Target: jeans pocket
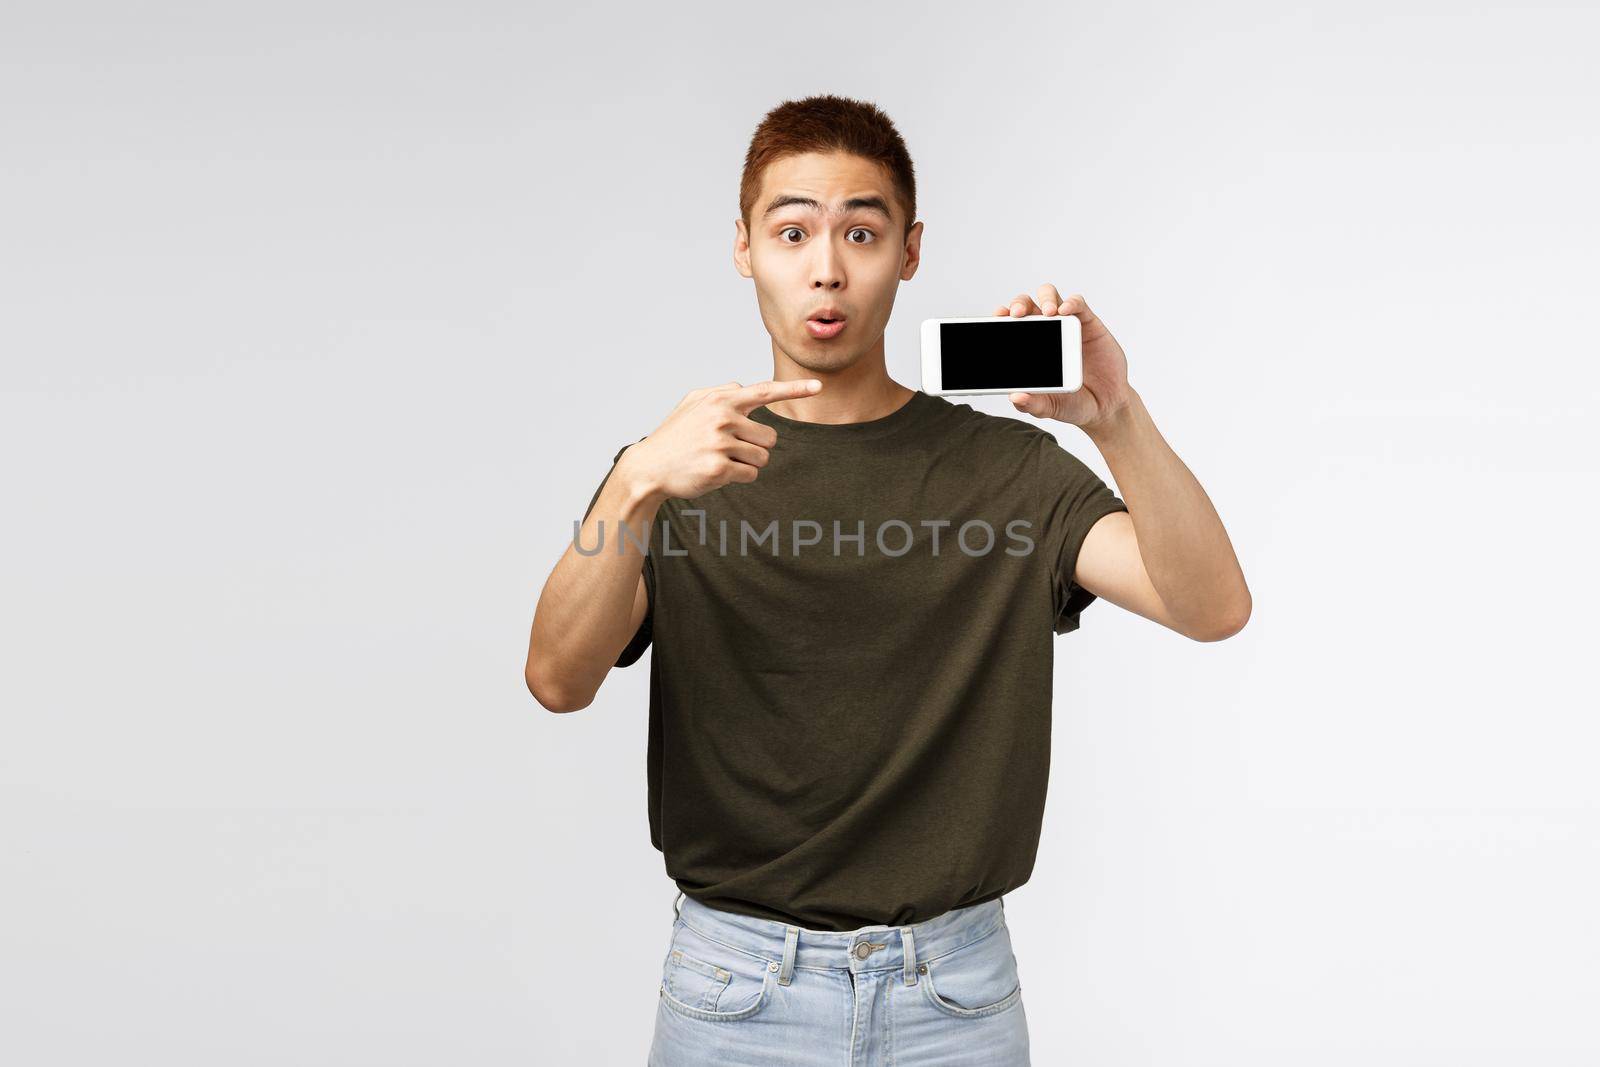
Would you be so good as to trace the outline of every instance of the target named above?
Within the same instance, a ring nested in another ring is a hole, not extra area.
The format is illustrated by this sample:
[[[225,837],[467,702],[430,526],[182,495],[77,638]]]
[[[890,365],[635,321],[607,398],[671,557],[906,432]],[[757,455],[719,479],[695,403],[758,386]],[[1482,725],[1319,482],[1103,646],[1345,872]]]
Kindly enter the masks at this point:
[[[754,1016],[769,1000],[775,975],[774,970],[764,958],[724,945],[701,934],[680,919],[675,925],[672,941],[663,966],[660,996],[666,1006],[687,1016],[709,1021],[733,1021]]]
[[[924,961],[919,967],[919,979],[928,1000],[934,1007],[948,1015],[970,1018],[992,1015],[1012,1007],[1020,1002],[1021,990],[1019,975],[1007,927],[1002,923],[994,931],[949,953]]]

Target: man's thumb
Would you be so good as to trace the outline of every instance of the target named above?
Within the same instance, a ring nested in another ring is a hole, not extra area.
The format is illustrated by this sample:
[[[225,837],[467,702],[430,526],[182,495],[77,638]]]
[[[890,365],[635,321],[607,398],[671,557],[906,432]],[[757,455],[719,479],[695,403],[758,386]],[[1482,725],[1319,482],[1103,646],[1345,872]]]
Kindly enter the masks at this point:
[[[1049,397],[1040,395],[1019,392],[1010,394],[1011,401],[1018,409],[1036,417],[1045,417],[1050,408]]]

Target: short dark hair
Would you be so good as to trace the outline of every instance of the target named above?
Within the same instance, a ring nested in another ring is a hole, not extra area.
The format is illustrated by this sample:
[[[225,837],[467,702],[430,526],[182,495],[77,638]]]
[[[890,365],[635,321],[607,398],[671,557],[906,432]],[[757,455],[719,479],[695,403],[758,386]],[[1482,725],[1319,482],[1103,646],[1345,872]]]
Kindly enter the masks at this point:
[[[813,152],[844,152],[875,162],[887,171],[895,194],[905,212],[904,229],[908,234],[916,215],[914,166],[902,137],[888,116],[872,103],[823,93],[798,100],[786,100],[768,112],[756,129],[746,155],[740,187],[739,209],[748,229],[752,227],[752,214],[766,168],[783,157]]]

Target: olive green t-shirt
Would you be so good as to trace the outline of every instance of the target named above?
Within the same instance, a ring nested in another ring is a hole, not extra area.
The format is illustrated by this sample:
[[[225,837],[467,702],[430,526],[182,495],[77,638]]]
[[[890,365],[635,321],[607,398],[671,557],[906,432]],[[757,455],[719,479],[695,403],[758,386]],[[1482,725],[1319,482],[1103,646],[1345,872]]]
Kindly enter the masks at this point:
[[[729,484],[690,500],[669,498],[657,510],[643,567],[651,611],[615,665],[632,665],[652,643],[647,756],[650,837],[680,890],[711,907],[827,931],[915,923],[1013,891],[1030,878],[1040,836],[1049,769],[1054,638],[1077,628],[1080,614],[1096,597],[1072,581],[1080,544],[1097,519],[1127,507],[1095,473],[1038,426],[919,392],[889,416],[852,424],[801,423],[757,407],[750,417],[778,430],[778,439],[755,482]],[[606,528],[602,551],[616,551],[616,530]]]

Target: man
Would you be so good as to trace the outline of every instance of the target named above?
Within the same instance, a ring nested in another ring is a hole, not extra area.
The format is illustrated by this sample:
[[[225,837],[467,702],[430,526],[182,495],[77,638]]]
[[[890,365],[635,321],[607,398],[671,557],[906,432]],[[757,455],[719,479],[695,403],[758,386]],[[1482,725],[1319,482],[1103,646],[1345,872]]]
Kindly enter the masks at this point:
[[[1026,882],[1034,865],[1047,787],[1054,637],[1077,629],[1081,612],[1099,597],[1201,642],[1227,638],[1246,624],[1252,600],[1223,526],[1200,485],[1164,441],[1129,380],[1123,350],[1082,298],[1044,284],[994,309],[995,315],[1076,315],[1083,325],[1084,387],[1075,393],[1011,396],[1018,412],[1081,427],[1105,458],[1126,502],[1040,427],[901,386],[886,374],[884,334],[899,282],[913,278],[921,255],[913,167],[897,130],[872,104],[827,95],[783,104],[766,115],[747,152],[734,245],[735,267],[753,283],[775,362],[771,381],[693,389],[652,433],[622,448],[538,600],[525,672],[528,687],[546,709],[568,713],[588,706],[611,667],[633,664],[652,642],[648,767],[650,832],[683,901],[663,965],[652,1064],[750,1064],[782,1048],[786,1063],[1028,1063],[1027,1025],[1001,897]]]

